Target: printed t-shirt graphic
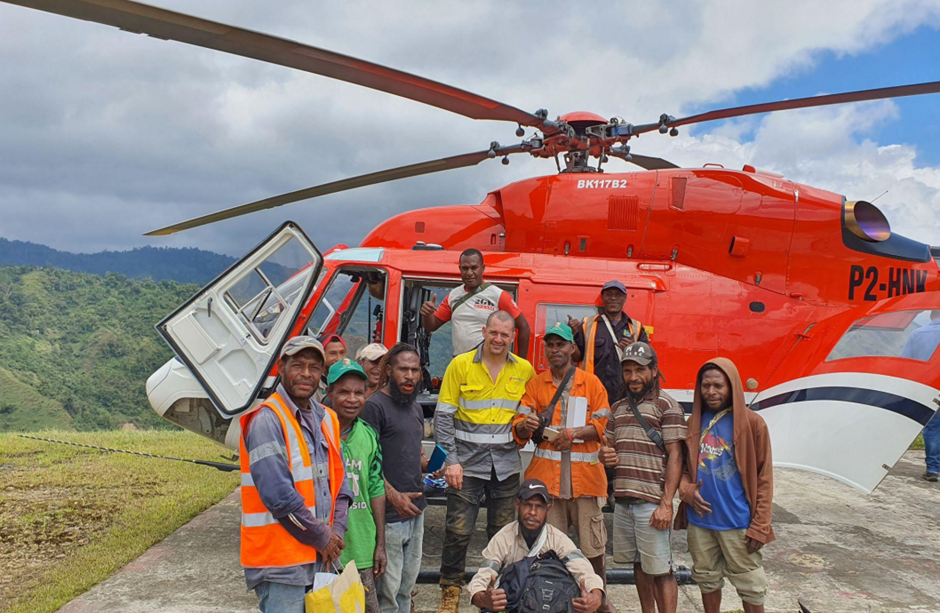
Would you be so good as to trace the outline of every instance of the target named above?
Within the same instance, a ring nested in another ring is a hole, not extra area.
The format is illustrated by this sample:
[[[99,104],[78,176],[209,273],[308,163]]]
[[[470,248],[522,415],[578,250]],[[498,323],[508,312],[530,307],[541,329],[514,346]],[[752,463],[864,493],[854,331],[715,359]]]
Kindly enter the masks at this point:
[[[483,342],[482,329],[489,315],[498,310],[506,311],[515,319],[521,312],[509,293],[493,285],[486,287],[458,305],[457,309],[452,311],[451,306],[459,301],[468,293],[462,284],[451,291],[444,299],[433,315],[443,322],[452,321],[453,325],[452,335],[454,355],[458,355],[472,350]]]
[[[371,507],[371,499],[385,494],[385,490],[382,469],[382,458],[375,431],[361,419],[355,419],[346,440],[342,442],[342,448],[348,482],[353,494],[353,503],[349,509],[348,528],[345,538],[346,548],[342,551],[341,562],[344,567],[351,560],[355,560],[358,569],[371,568],[374,563],[374,555],[376,540],[376,528]]]
[[[747,529],[750,523],[750,510],[745,493],[740,473],[735,460],[733,438],[733,413],[727,413],[707,433],[701,443],[699,457],[698,478],[702,483],[701,495],[712,506],[712,513],[699,516],[692,508],[687,509],[689,522],[703,528],[716,530]],[[702,413],[703,430],[710,423],[717,413],[705,409]]]

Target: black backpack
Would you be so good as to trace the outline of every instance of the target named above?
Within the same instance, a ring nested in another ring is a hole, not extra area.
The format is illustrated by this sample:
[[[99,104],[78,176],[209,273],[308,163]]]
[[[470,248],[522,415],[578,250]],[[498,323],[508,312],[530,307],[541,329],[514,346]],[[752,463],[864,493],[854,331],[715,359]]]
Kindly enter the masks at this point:
[[[553,551],[549,551],[533,559],[529,558],[530,564],[525,564],[526,560],[511,566],[507,571],[515,567],[517,571],[511,577],[509,572],[504,573],[507,583],[501,578],[500,587],[506,590],[508,602],[507,610],[514,613],[573,613],[572,600],[581,596],[581,591],[575,579]],[[526,566],[527,572],[520,572],[522,564]],[[522,585],[521,594],[518,590],[518,585]],[[511,595],[510,587],[515,588]]]

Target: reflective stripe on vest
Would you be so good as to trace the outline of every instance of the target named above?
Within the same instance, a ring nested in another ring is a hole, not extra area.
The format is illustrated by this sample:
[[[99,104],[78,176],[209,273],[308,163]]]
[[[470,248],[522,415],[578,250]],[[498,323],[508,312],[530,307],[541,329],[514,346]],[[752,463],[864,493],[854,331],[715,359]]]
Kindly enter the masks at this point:
[[[534,451],[534,456],[540,458],[560,462],[562,459],[562,452],[555,450],[545,449],[541,447],[537,447]],[[599,456],[597,451],[591,453],[577,452],[571,452],[571,461],[595,464],[599,461]]]
[[[602,327],[607,328],[597,324],[598,315],[593,317],[585,317],[582,321],[583,336],[585,339],[585,354],[582,359],[580,367],[589,373],[594,374],[595,370],[595,346],[597,330]],[[640,322],[635,319],[631,319],[628,326],[634,339],[638,342],[643,328]]]
[[[499,434],[471,433],[457,429],[455,432],[455,439],[476,444],[504,444],[513,442],[511,431]]]
[[[241,494],[242,507],[241,532],[241,564],[252,568],[296,566],[316,562],[317,554],[315,548],[297,541],[278,521],[263,504],[250,472],[250,457],[245,444],[245,434],[251,421],[262,407],[268,407],[277,416],[284,434],[284,446],[287,452],[287,460],[296,490],[303,498],[306,506],[312,514],[316,514],[315,476],[328,477],[330,493],[332,499],[330,519],[331,524],[336,499],[345,477],[342,457],[339,446],[339,427],[336,415],[327,407],[320,428],[328,444],[329,463],[313,466],[309,449],[300,424],[281,397],[275,393],[256,409],[242,416],[240,421],[242,432],[240,439]]]

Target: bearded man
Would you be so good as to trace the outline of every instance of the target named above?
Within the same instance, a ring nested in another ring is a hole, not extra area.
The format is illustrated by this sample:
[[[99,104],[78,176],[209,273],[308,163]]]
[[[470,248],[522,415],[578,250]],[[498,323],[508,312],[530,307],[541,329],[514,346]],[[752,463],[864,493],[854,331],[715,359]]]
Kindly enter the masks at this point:
[[[606,442],[599,452],[601,463],[614,469],[614,486],[615,506],[613,524],[614,560],[619,563],[634,563],[635,581],[643,613],[676,613],[678,588],[673,572],[669,529],[673,519],[673,502],[682,474],[683,443],[686,435],[684,412],[678,402],[661,390],[657,356],[648,343],[636,342],[626,348],[621,361],[623,380],[622,399],[611,408],[612,416],[605,433]]]
[[[424,520],[423,511],[428,505],[423,495],[422,446],[424,431],[423,412],[416,400],[422,375],[420,359],[415,347],[405,343],[397,343],[383,359],[384,367],[383,379],[388,382],[369,397],[363,410],[362,417],[375,431],[382,451],[386,493],[385,540],[387,563],[384,575],[376,579],[380,610],[384,613],[411,613],[411,597],[421,564]]]

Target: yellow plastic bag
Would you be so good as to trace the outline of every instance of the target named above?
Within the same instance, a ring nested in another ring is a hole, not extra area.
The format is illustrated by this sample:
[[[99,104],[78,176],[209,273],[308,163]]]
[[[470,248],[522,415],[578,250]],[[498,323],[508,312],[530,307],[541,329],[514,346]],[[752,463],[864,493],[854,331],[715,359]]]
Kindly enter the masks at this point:
[[[305,613],[365,613],[365,595],[364,588],[354,561],[350,561],[341,574],[336,577],[331,583],[315,591],[308,592],[305,597]]]

